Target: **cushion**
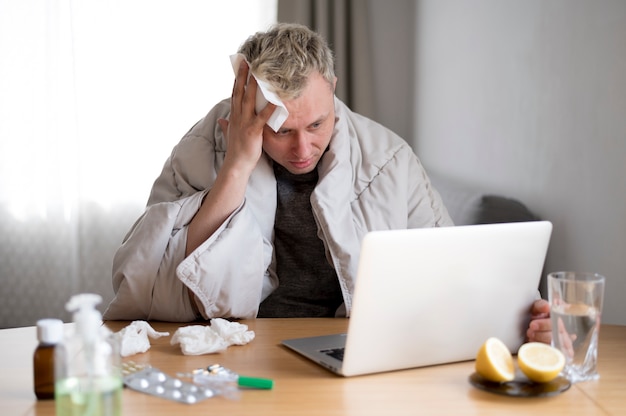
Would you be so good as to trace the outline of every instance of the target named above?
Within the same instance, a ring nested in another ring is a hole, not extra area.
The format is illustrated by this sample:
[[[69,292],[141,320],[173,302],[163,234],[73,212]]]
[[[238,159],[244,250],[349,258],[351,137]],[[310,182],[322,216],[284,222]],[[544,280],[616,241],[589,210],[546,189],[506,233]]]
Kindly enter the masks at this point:
[[[432,183],[435,189],[440,195],[455,225],[466,225],[510,222],[531,221],[540,220],[523,203],[516,199],[490,193],[485,193],[461,183],[439,175],[429,174]]]
[[[481,199],[479,206],[476,210],[474,221],[475,224],[499,223],[510,222],[535,221],[539,219],[522,203],[515,199],[494,195],[484,195]]]

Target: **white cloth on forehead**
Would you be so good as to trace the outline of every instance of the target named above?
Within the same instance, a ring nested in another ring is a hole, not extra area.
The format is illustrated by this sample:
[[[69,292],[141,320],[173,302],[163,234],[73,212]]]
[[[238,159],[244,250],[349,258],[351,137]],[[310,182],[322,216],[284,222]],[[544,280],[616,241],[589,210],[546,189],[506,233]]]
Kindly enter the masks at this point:
[[[222,351],[232,345],[244,345],[254,339],[255,333],[249,330],[246,325],[235,322],[231,322],[221,318],[212,318],[210,326],[202,325],[192,325],[179,328],[174,334],[171,340],[171,345],[180,344],[183,354],[188,355],[198,355],[214,353]]]
[[[271,89],[270,85],[266,82],[258,77],[250,71],[249,73],[256,79],[258,86],[256,97],[255,109],[257,114],[270,102],[277,106],[273,113],[268,120],[266,124],[276,132],[282,125],[288,117],[289,113],[283,102],[279,98]],[[235,76],[237,74],[241,61],[245,59],[244,55],[240,53],[229,56]]]

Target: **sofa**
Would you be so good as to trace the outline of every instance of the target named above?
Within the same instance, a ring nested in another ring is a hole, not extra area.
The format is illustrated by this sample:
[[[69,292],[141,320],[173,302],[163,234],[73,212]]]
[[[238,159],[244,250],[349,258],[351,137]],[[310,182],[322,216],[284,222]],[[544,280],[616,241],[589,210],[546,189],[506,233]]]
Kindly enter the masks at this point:
[[[428,173],[432,183],[441,196],[455,225],[466,225],[496,223],[530,221],[536,221],[540,219],[519,200],[505,196],[481,191],[476,188],[470,187],[448,177],[438,174]]]

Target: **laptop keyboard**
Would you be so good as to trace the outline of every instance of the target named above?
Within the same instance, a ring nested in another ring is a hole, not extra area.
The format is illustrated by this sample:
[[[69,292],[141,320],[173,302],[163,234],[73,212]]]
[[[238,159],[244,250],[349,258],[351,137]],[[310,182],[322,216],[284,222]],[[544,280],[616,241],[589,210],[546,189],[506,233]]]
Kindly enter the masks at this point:
[[[340,361],[343,361],[344,355],[345,347],[340,347],[342,348],[336,348],[321,350],[320,352],[330,356]]]

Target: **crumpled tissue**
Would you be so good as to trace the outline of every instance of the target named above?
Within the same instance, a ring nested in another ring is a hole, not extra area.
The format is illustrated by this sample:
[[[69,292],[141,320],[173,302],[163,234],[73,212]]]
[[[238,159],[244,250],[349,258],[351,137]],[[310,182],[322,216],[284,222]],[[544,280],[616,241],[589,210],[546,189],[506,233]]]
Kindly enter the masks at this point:
[[[150,342],[148,338],[157,339],[164,336],[170,336],[169,332],[159,332],[153,329],[148,323],[149,322],[138,320],[140,321],[135,321],[116,333],[116,335],[120,341],[120,353],[122,357],[125,357],[139,353],[145,353],[150,347]]]
[[[232,345],[244,345],[254,339],[255,335],[254,331],[248,330],[248,326],[235,322],[231,322],[221,318],[212,318],[210,326],[200,325],[193,325],[179,328],[172,337],[171,341],[171,345],[180,344],[183,354],[188,355],[198,355],[214,353],[222,351]]]
[[[256,79],[258,86],[256,97],[255,109],[258,114],[270,101],[277,106],[273,113],[268,120],[266,124],[276,132],[277,132],[288,117],[289,113],[286,107],[282,101],[272,90],[270,85],[266,82],[258,77],[250,71],[249,73]],[[246,59],[242,53],[238,53],[230,56],[231,65],[236,76],[241,61]]]

